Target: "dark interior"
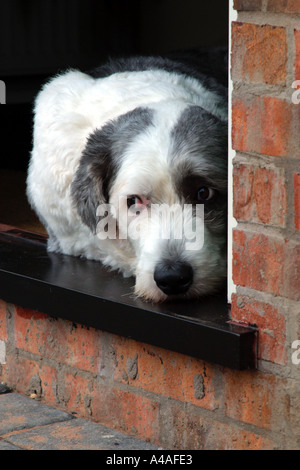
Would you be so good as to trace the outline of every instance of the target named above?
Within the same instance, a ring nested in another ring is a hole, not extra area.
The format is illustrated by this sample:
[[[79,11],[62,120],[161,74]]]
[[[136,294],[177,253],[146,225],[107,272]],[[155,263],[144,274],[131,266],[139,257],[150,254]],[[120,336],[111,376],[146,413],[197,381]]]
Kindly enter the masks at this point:
[[[0,185],[0,223],[16,226],[29,230],[44,232],[43,228],[28,205],[25,194],[25,184],[26,174],[32,142],[32,111],[35,96],[42,85],[48,78],[65,69],[74,68],[87,71],[101,64],[109,57],[136,55],[161,54],[194,49],[227,46],[228,34],[228,2],[221,0],[212,0],[206,3],[195,0],[119,0],[112,1],[100,0],[2,0],[0,22],[0,79],[4,81],[6,86],[6,105],[0,105],[1,134]]]
[[[6,86],[6,104],[0,105],[1,143],[0,174],[0,298],[11,303],[124,336],[230,367],[240,369],[256,367],[256,329],[230,323],[226,291],[189,302],[185,301],[153,305],[132,297],[133,278],[125,279],[116,272],[109,272],[99,263],[47,252],[45,230],[29,207],[25,193],[26,172],[32,145],[32,111],[36,94],[49,77],[69,68],[76,68],[87,72],[105,62],[107,58],[134,55],[160,55],[193,50],[206,54],[205,67],[210,68],[210,48],[228,47],[228,2],[224,0],[201,1],[197,0],[56,0],[1,0],[0,31],[0,100],[3,104],[3,81]]]

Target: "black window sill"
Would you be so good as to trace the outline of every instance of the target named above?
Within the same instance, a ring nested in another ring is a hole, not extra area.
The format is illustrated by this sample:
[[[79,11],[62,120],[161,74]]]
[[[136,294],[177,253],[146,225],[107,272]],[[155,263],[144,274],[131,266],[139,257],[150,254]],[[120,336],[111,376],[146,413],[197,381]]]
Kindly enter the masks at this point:
[[[49,254],[46,249],[46,238],[42,235],[36,235],[6,226],[0,226],[0,298],[8,302],[45,313],[53,317],[60,317],[68,320],[178,352],[235,369],[255,368],[256,364],[256,332],[254,328],[237,325],[230,322],[226,293],[195,301],[178,301],[170,303],[156,304],[147,303],[133,297],[133,279],[125,279],[117,273],[107,271],[100,263],[63,255]]]

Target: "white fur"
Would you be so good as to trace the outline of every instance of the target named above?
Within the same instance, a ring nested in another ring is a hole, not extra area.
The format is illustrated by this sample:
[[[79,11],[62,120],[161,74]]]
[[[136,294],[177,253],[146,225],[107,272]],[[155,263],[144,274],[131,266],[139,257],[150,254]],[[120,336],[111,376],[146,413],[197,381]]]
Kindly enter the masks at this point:
[[[54,233],[59,242],[61,251],[66,254],[101,260],[106,265],[122,271],[124,275],[136,275],[136,294],[155,301],[163,300],[167,297],[157,287],[153,279],[153,270],[163,248],[162,243],[155,242],[146,233],[140,244],[127,240],[100,240],[82,221],[70,196],[71,185],[88,137],[96,128],[100,128],[108,121],[140,106],[156,110],[154,127],[138,136],[128,147],[123,159],[120,171],[111,191],[111,203],[118,205],[119,198],[129,194],[152,193],[163,202],[170,204],[179,202],[170,179],[168,164],[170,148],[169,134],[183,109],[190,105],[199,105],[222,120],[227,120],[227,113],[221,106],[218,96],[203,87],[197,80],[182,75],[156,70],[115,74],[106,78],[95,79],[78,71],[70,70],[47,83],[39,94],[35,103],[34,142],[28,175],[27,192],[30,201],[48,230]],[[215,269],[225,272],[225,262],[218,251],[219,235],[206,231],[206,246],[196,255],[179,248],[186,260],[192,264],[196,274],[191,295],[207,292],[213,287],[205,286],[205,273]]]

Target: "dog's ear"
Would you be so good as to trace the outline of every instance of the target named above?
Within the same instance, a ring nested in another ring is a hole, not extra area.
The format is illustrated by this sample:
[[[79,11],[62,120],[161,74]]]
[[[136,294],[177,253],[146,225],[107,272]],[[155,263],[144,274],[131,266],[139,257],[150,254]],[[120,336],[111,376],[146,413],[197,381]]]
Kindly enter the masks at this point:
[[[107,203],[109,198],[109,189],[116,171],[116,165],[113,160],[112,149],[112,137],[114,130],[112,124],[105,126],[103,130],[96,129],[89,137],[81,156],[80,162],[71,186],[71,196],[74,204],[83,222],[95,233],[97,225],[97,209],[100,204]]]
[[[97,225],[97,209],[100,204],[109,202],[109,192],[121,164],[122,158],[128,145],[133,141],[136,136],[152,124],[152,119],[153,111],[148,108],[138,107],[118,117],[117,119],[110,121],[100,129],[96,129],[89,137],[81,156],[80,162],[71,186],[71,196],[79,214],[83,222],[95,233]]]

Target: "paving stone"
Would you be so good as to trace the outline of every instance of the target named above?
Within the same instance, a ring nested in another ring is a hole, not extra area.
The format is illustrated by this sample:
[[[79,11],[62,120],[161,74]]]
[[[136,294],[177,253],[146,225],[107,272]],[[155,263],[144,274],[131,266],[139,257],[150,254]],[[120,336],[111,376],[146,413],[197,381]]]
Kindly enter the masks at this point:
[[[21,450],[20,447],[14,446],[16,445],[11,444],[8,442],[0,439],[0,451],[5,450]]]
[[[16,393],[11,393],[9,394],[0,395],[0,436],[12,432],[49,424],[74,419],[72,415],[57,409]]]
[[[72,420],[53,424],[20,432],[8,434],[4,436],[6,441],[27,450],[112,450],[116,451],[121,450],[157,450],[158,447],[131,437],[125,435],[88,420],[79,418],[76,418]]]

